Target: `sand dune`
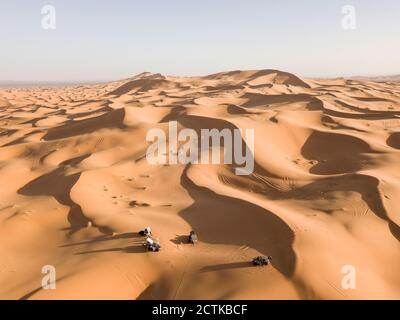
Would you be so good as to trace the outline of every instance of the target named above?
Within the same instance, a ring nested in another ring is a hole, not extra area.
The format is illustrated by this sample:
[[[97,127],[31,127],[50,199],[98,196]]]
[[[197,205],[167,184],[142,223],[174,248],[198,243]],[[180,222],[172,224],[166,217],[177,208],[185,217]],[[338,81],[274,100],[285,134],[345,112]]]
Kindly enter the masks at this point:
[[[400,262],[400,206],[397,199],[400,195],[400,84],[341,79],[329,80],[304,80],[292,74],[275,70],[223,72],[203,77],[175,77],[146,73],[128,79],[105,84],[54,88],[0,89],[0,299],[350,299],[400,299],[400,277],[396,267]],[[246,176],[236,176],[231,164],[150,165],[146,160],[146,134],[150,128],[168,129],[168,121],[177,121],[179,128],[206,129],[255,129],[254,172]],[[162,246],[160,253],[146,252],[137,231],[149,225]],[[44,265],[54,265],[57,271],[57,290],[44,290],[41,286]],[[342,268],[347,265],[355,266],[357,288],[348,290],[342,287]],[[273,256],[272,267],[253,267],[249,261],[258,254]],[[185,238],[192,229],[197,231],[200,241],[194,246],[186,244]]]

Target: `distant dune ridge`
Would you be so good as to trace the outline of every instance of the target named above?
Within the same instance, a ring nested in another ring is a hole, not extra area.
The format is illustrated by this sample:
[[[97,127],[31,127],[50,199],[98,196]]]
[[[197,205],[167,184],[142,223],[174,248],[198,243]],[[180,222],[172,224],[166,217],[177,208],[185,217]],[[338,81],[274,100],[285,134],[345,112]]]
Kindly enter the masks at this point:
[[[364,76],[353,77],[352,79],[369,81],[378,82],[400,82],[400,74],[396,75],[386,76],[366,77]]]
[[[0,299],[341,299],[400,298],[400,277],[397,266],[400,262],[400,203],[400,84],[395,81],[374,82],[351,79],[307,80],[277,69],[224,72],[202,77],[175,77],[146,73],[124,80],[102,84],[71,87],[0,89]],[[153,128],[167,130],[169,121],[177,121],[180,129],[255,129],[254,172],[246,176],[236,176],[232,165],[150,165],[146,160],[146,133]],[[163,248],[159,253],[146,252],[137,232],[149,225]],[[57,269],[57,290],[42,290],[42,268],[50,264]],[[272,255],[272,267],[252,267],[251,259],[259,255]],[[346,291],[343,280],[348,269],[356,271],[356,287]],[[195,246],[184,243],[191,230],[195,230],[200,240]]]

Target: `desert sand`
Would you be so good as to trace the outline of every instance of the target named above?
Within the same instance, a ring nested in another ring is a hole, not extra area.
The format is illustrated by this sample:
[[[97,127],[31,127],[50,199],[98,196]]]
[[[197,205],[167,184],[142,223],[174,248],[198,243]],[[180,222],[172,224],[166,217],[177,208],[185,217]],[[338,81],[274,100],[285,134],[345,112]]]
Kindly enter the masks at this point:
[[[400,84],[341,79],[325,80],[304,80],[292,74],[275,70],[225,72],[202,77],[176,77],[146,73],[124,80],[103,84],[56,88],[7,88],[0,91],[0,299],[400,299],[400,169]],[[235,176],[232,166],[204,164],[150,165],[146,160],[146,134],[150,128],[168,128],[168,121],[178,121],[180,128],[251,128],[255,130],[255,171],[247,176]],[[163,247],[159,253],[145,251],[137,231],[151,225],[155,237]],[[57,273],[56,290],[42,289],[42,268],[45,264],[55,266]],[[356,269],[356,288],[342,288],[343,267],[351,265]],[[259,255],[272,255],[272,266],[252,267],[251,259]],[[199,244],[186,244],[186,237],[192,229],[199,235]]]

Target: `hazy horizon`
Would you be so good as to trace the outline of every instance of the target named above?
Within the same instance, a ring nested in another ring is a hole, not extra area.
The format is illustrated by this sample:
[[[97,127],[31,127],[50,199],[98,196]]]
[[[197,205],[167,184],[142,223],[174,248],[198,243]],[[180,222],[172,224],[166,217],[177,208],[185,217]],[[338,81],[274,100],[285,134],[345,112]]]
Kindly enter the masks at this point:
[[[10,81],[4,80],[0,80],[0,88],[17,88],[19,87],[24,88],[29,87],[52,86],[68,86],[85,85],[98,84],[116,81],[123,80],[127,78],[133,77],[142,73],[148,72],[149,71],[144,71],[137,74],[134,74],[129,77],[114,79],[85,80],[67,81],[57,80],[53,81],[51,80],[47,81],[35,80],[28,81],[20,80],[14,80]],[[321,77],[302,77],[305,79],[324,79],[347,78],[362,78],[369,79],[391,77],[400,77],[400,73],[398,74],[384,74],[376,76],[367,76],[361,75],[343,76]],[[195,76],[197,75],[186,75],[180,77],[188,77]],[[236,71],[234,70],[222,70],[220,72]],[[174,75],[162,74],[165,76],[174,76]],[[286,70],[281,70],[279,71],[290,72]],[[178,78],[180,76],[175,74]],[[262,70],[261,68],[256,70]],[[154,74],[155,72],[149,72]],[[297,76],[302,76],[297,74]]]
[[[264,69],[278,69],[308,78],[323,78],[365,76],[387,76],[400,74],[399,60],[400,46],[398,39],[400,2],[393,0],[359,0],[349,1],[333,0],[328,3],[314,0],[297,2],[285,0],[279,2],[255,0],[244,2],[223,0],[216,2],[191,3],[174,0],[167,3],[160,1],[149,3],[122,0],[110,1],[99,1],[89,0],[82,3],[72,0],[67,3],[59,0],[49,1],[36,0],[18,1],[3,0],[0,6],[0,32],[3,48],[0,53],[0,82],[49,83],[86,83],[110,81],[127,78],[144,71],[180,76],[197,76],[231,70]],[[44,30],[41,25],[43,4],[56,7],[56,30]],[[356,10],[356,30],[343,30],[341,23],[343,16],[342,9],[344,5],[353,5]]]

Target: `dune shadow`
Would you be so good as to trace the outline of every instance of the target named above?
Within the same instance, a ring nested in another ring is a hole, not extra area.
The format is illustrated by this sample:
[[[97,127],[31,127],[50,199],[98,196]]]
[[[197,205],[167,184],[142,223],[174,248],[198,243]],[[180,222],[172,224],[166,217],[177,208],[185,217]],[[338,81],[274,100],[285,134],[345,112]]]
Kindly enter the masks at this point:
[[[208,85],[200,88],[203,89],[209,93],[213,92],[224,91],[228,91],[241,90],[245,88],[243,84],[223,84],[219,85],[216,85],[212,86]]]
[[[389,146],[396,149],[400,149],[400,132],[395,132],[390,135],[386,142],[388,146]]]
[[[385,208],[379,189],[379,180],[372,176],[354,173],[349,173],[351,174],[324,178],[310,183],[304,186],[295,188],[287,191],[278,190],[265,183],[262,179],[257,179],[254,177],[248,178],[256,180],[258,184],[252,191],[264,195],[269,198],[275,200],[293,199],[304,200],[317,200],[319,199],[330,200],[333,205],[336,199],[333,195],[331,199],[329,193],[340,192],[355,192],[361,195],[362,200],[366,203],[371,212],[379,218],[388,222],[389,230],[396,239],[400,242],[400,227],[390,219]],[[225,177],[226,183],[239,186],[238,182],[233,178]],[[329,214],[332,210],[326,207],[317,209]]]
[[[39,287],[26,294],[18,299],[19,300],[27,300],[42,290],[43,290],[43,286]]]
[[[0,132],[0,137],[8,136],[6,137],[8,137],[12,135],[17,132],[19,131],[16,129],[7,129],[5,130]]]
[[[231,104],[227,106],[227,112],[232,115],[250,115],[256,114],[258,115],[263,113],[261,112],[253,112],[255,111],[250,112],[246,110],[247,109],[233,104]]]
[[[72,200],[70,196],[71,190],[80,178],[81,173],[77,173],[70,175],[65,175],[65,167],[60,167],[31,181],[17,191],[19,194],[27,196],[52,196],[60,203],[70,208],[67,218],[70,224],[70,230],[68,235],[71,235],[80,229],[86,227],[89,221],[84,215],[81,207]],[[76,165],[88,156],[88,154],[65,161],[64,163]]]
[[[366,130],[361,129],[345,125],[334,120],[331,116],[325,115],[321,117],[321,121],[323,125],[333,130],[346,130],[358,132],[362,133],[366,133]]]
[[[265,209],[249,202],[239,199],[220,195],[205,187],[198,186],[187,176],[188,166],[181,175],[181,184],[187,191],[194,202],[192,205],[184,209],[179,213],[192,227],[197,232],[202,235],[202,241],[214,244],[226,244],[239,246],[246,244],[251,247],[266,255],[270,255],[274,257],[273,265],[276,269],[287,277],[292,277],[295,268],[296,258],[295,253],[292,247],[294,239],[294,233],[286,223],[276,215]]]
[[[83,255],[101,253],[113,252],[117,252],[130,253],[128,254],[135,253],[142,253],[147,252],[147,251],[146,247],[141,244],[136,244],[138,245],[132,245],[130,246],[113,248],[105,249],[94,250],[78,252],[73,255]]]
[[[236,269],[249,268],[254,267],[250,261],[246,262],[239,262],[220,264],[210,266],[206,266],[201,269],[201,272],[209,272],[222,271]]]
[[[138,233],[123,233],[125,234],[120,234],[112,236],[100,236],[92,240],[68,244],[60,246],[61,247],[69,247],[97,243],[106,241],[110,241],[122,239],[130,239],[141,238]]]
[[[118,128],[122,129],[126,127],[123,123],[125,116],[125,108],[121,108],[112,111],[104,115],[83,120],[77,121],[69,120],[66,124],[53,128],[49,129],[45,136],[42,139],[47,141],[61,139],[91,133],[101,129],[109,128]]]
[[[187,110],[186,109],[185,107],[181,106],[175,106],[171,108],[171,111],[160,120],[159,123],[163,123],[176,120],[181,116],[186,115]]]
[[[90,116],[92,115],[99,114],[107,112],[111,112],[115,110],[107,105],[110,103],[108,101],[107,103],[98,109],[84,112],[69,114],[67,114],[67,117],[69,120],[73,120],[78,121],[80,121],[75,119],[77,119]]]
[[[182,244],[189,244],[188,239],[188,235],[176,235],[176,236],[175,238],[170,240],[172,243],[179,245]]]
[[[202,131],[207,129],[210,130],[217,129],[220,133],[223,130],[227,130],[234,134],[234,131],[239,129],[232,123],[226,120],[203,116],[182,114],[180,113],[171,113],[162,119],[160,123],[171,121],[176,121],[186,128],[193,129],[201,141],[203,136]],[[246,155],[246,158],[254,161],[254,170],[264,175],[276,176],[270,172],[268,172],[261,166],[255,160],[253,152],[248,146],[242,136],[241,144],[231,143],[233,144],[226,143],[225,139],[220,139],[220,145],[222,149],[223,147],[225,156],[230,154],[233,164],[226,164],[232,171],[244,166],[236,163],[234,151],[236,152],[235,148],[239,148],[241,146],[242,155]],[[224,162],[222,158],[221,162]]]
[[[276,104],[298,103],[301,102],[310,103],[315,101],[313,96],[306,94],[281,94],[271,95],[256,93],[245,93],[241,98],[249,100],[241,106],[248,108],[267,106],[269,105]]]
[[[37,293],[43,290],[46,290],[41,286],[31,291],[18,299],[19,300],[28,300],[32,297]],[[68,276],[61,276],[63,277],[58,277],[57,280],[58,281],[64,280]]]
[[[159,74],[155,74],[145,77],[129,81],[123,84],[115,90],[111,91],[108,95],[120,96],[128,93],[134,90],[137,92],[146,92],[150,90],[156,89],[169,84],[173,84],[174,83],[165,79],[165,77]]]
[[[240,79],[245,82],[249,82],[250,81],[264,76],[271,75],[275,74],[274,83],[278,82],[277,83],[289,86],[289,85],[301,87],[306,88],[311,88],[308,84],[295,75],[290,73],[274,69],[265,69],[256,71],[249,76],[245,76],[246,71],[237,70],[217,73],[205,76],[204,79],[215,80],[220,80],[226,77]]]
[[[364,102],[393,102],[392,100],[376,97],[361,97],[351,96],[352,99],[358,100]]]
[[[394,116],[400,115],[400,111],[388,111],[370,110],[365,108],[361,108],[356,106],[350,105],[349,103],[339,100],[335,100],[335,103],[337,103],[343,107],[352,111],[354,111],[359,113],[361,114],[354,114],[355,119],[358,115],[362,117],[366,116],[367,117],[373,118],[375,116],[376,119],[379,119],[394,118]],[[379,98],[378,101],[380,101]]]
[[[314,165],[310,170],[310,174],[327,175],[354,172],[362,169],[363,161],[368,161],[370,159],[367,154],[376,153],[369,145],[362,140],[349,135],[314,131],[307,140],[301,149],[301,154],[305,159],[318,161],[318,164]]]
[[[15,145],[27,142],[25,140],[25,139],[35,134],[40,133],[43,131],[41,130],[34,130],[30,132],[25,134],[21,137],[16,139],[1,146],[2,147],[6,147]]]
[[[378,217],[388,222],[390,231],[395,238],[400,242],[400,228],[389,218],[385,208],[378,188],[379,184],[379,180],[374,177],[357,173],[369,159],[368,154],[377,153],[365,142],[358,138],[347,135],[321,132],[315,131],[307,140],[301,150],[301,154],[307,159],[317,160],[318,164],[313,166],[310,170],[310,173],[321,175],[326,175],[348,173],[347,175],[319,180],[311,183],[303,187],[285,193],[284,198],[310,195],[314,195],[322,192],[341,191],[351,191],[359,193],[372,212]]]

